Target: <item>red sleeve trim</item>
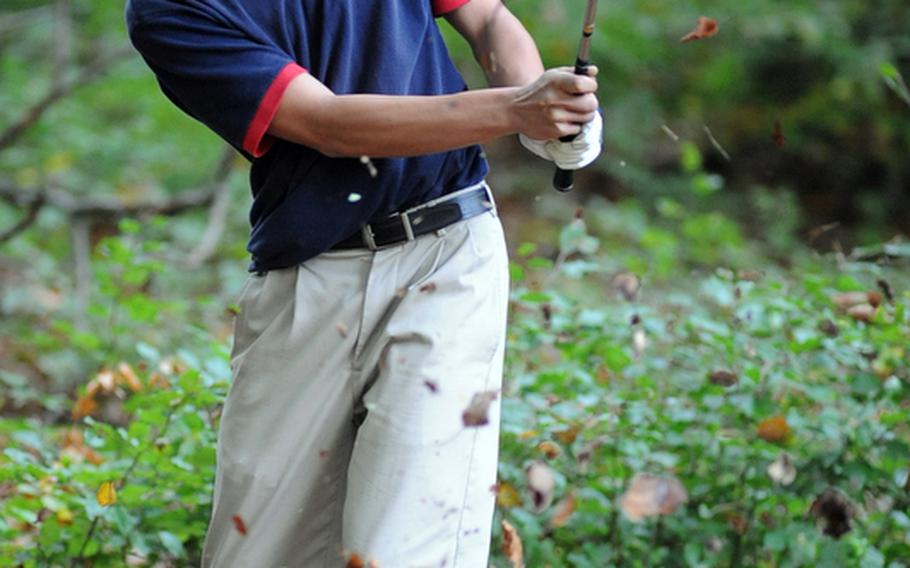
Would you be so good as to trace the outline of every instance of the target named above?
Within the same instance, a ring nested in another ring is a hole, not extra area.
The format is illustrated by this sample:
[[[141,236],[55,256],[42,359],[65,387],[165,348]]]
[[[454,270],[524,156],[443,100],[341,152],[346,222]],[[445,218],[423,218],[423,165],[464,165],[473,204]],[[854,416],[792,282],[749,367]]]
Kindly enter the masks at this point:
[[[260,157],[266,153],[272,144],[273,138],[266,133],[277,111],[282,98],[290,82],[300,75],[308,71],[295,63],[290,62],[277,75],[263,97],[257,110],[248,128],[243,141],[243,148],[247,153],[256,158]]]
[[[432,0],[433,10],[435,16],[441,16],[454,10],[469,2],[471,0]]]

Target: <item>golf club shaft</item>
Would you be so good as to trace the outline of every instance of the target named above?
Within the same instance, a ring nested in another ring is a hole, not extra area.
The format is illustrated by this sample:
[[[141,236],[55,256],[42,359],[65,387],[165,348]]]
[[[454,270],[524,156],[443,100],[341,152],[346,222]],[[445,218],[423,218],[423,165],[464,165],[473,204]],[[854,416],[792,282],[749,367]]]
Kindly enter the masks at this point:
[[[575,64],[574,72],[578,75],[587,75],[590,63],[590,55],[591,39],[594,32],[596,16],[597,0],[588,0],[581,40]],[[561,192],[571,191],[574,187],[574,171],[561,169],[557,167],[554,175],[553,184],[555,189]],[[577,135],[570,135],[559,139],[563,142],[570,142],[575,139]]]

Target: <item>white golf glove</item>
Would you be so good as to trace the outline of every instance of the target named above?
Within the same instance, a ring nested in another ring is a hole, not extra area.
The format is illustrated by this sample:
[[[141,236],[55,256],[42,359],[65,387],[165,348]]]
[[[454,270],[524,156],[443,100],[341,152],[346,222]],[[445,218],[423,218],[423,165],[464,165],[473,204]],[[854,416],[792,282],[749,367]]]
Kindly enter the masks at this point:
[[[581,131],[572,142],[562,142],[557,139],[549,140],[536,140],[519,133],[519,140],[524,147],[534,154],[555,163],[558,167],[564,170],[575,170],[580,169],[594,162],[601,152],[602,146],[602,139],[603,121],[599,111],[593,120],[583,125]]]

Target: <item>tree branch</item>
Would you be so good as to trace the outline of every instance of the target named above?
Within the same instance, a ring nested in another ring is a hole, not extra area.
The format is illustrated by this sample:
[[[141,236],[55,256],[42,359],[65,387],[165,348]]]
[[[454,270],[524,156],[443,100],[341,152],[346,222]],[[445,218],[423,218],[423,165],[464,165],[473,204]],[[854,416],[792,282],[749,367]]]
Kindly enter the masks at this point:
[[[46,203],[43,194],[38,194],[36,198],[29,204],[25,216],[19,222],[0,234],[0,244],[13,239],[30,226],[36,221],[40,211]]]
[[[188,267],[196,267],[200,266],[210,259],[214,254],[225,228],[230,207],[230,189],[229,178],[236,155],[232,147],[227,147],[224,152],[216,170],[213,180],[215,184],[214,195],[209,211],[209,219],[206,229],[197,246],[188,256],[185,263]]]
[[[44,200],[46,205],[62,210],[70,214],[93,218],[105,218],[113,216],[149,214],[174,215],[210,204],[214,196],[214,191],[210,188],[188,190],[169,198],[129,202],[113,196],[77,197],[64,190],[56,188],[48,188],[37,191],[29,191],[0,179],[0,198],[15,206],[22,207],[32,207],[35,201]]]
[[[25,110],[21,116],[0,133],[0,151],[13,144],[55,104],[78,88],[86,85],[98,79],[106,73],[118,62],[131,53],[131,49],[127,47],[122,47],[99,57],[85,67],[71,80],[61,81],[55,86],[41,99],[31,107]]]

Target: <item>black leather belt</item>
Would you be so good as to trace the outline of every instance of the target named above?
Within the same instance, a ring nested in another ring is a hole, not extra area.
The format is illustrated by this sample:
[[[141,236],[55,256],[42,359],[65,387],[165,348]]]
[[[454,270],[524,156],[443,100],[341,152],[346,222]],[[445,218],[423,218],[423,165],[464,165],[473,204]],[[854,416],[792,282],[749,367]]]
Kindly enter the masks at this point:
[[[495,208],[488,188],[485,183],[477,187],[460,190],[396,214],[386,219],[363,226],[361,230],[331,247],[334,250],[363,248],[374,250],[406,241],[413,240],[422,235],[437,231],[459,221],[471,218]]]

